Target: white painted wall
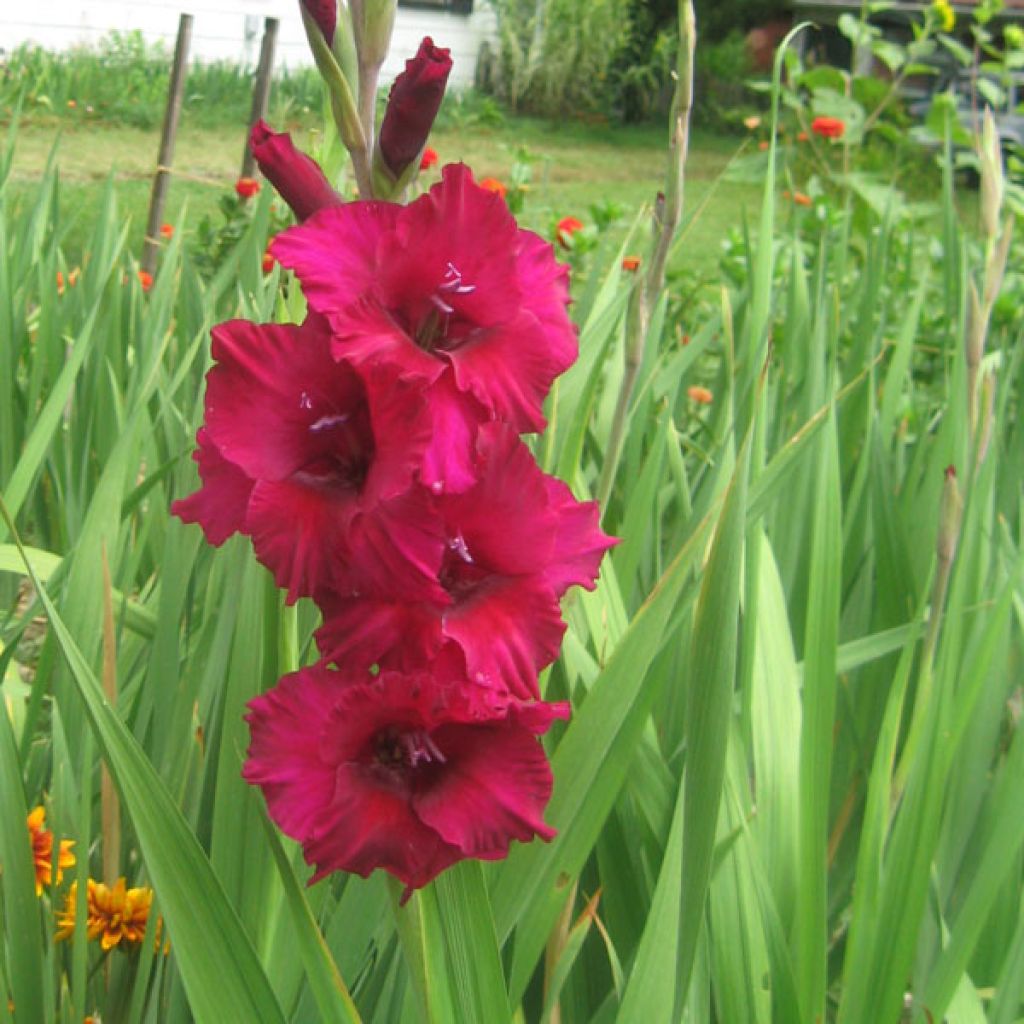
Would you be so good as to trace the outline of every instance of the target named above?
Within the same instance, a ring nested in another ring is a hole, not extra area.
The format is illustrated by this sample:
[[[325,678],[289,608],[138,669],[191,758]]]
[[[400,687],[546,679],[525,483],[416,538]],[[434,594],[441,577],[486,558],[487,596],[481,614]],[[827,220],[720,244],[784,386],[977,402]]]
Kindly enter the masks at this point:
[[[298,0],[69,0],[46,0],[35,5],[19,0],[0,0],[0,49],[9,50],[28,40],[57,51],[76,45],[94,43],[111,30],[140,30],[149,42],[162,40],[169,53],[173,50],[179,16],[182,12],[194,15],[191,55],[198,60],[232,60],[247,66],[256,63],[264,19],[269,16],[281,19],[275,66],[295,67],[312,63],[298,11]],[[449,84],[456,86],[472,84],[480,43],[496,36],[496,15],[486,0],[477,0],[470,16],[439,10],[399,7],[391,49],[383,76],[386,81],[398,73],[426,35],[431,35],[437,45],[451,48],[454,63]]]

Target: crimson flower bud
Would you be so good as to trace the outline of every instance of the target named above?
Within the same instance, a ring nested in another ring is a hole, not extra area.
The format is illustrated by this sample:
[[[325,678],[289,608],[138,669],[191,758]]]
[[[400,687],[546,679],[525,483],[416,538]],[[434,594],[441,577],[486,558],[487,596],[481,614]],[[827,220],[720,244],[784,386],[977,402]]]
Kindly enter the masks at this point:
[[[391,90],[379,136],[380,155],[389,171],[397,177],[418,157],[423,149],[441,103],[452,64],[449,50],[435,46],[431,38],[426,36],[421,43],[417,55],[406,62],[405,70],[396,78]]]
[[[323,35],[328,47],[332,48],[335,31],[337,26],[337,0],[300,0],[301,5],[316,24]]]
[[[250,138],[252,152],[262,172],[292,209],[298,220],[303,221],[323,207],[341,205],[343,201],[333,188],[317,163],[308,156],[295,148],[288,133],[274,133],[264,121],[260,120],[253,127]]]

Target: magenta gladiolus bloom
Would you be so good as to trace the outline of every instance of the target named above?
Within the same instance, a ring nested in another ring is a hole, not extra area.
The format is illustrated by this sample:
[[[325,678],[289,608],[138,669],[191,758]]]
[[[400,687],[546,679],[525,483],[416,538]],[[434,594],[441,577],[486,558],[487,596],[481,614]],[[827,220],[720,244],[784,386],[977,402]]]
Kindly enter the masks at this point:
[[[407,885],[405,896],[463,858],[499,859],[507,855],[510,840],[552,839],[554,832],[542,819],[552,789],[552,776],[538,737],[556,717],[567,717],[569,706],[548,704],[485,706],[473,702],[456,680],[443,680],[435,667],[407,675],[384,671],[374,679],[337,672],[319,665],[284,677],[274,689],[250,701],[251,744],[243,773],[246,780],[261,787],[274,820],[284,832],[301,843],[307,862],[317,865],[314,881],[333,871],[344,870],[367,876],[376,868],[383,868]]]
[[[325,620],[316,637],[324,658],[353,669],[377,665],[407,670],[452,646],[460,653],[466,677],[477,686],[523,700],[538,699],[537,672],[557,657],[564,629],[558,598],[574,583],[592,590],[602,555],[614,541],[599,530],[596,503],[578,503],[564,483],[544,474],[511,428],[494,422],[480,428],[477,446],[479,481],[464,493],[442,496],[434,504],[444,528],[445,549],[437,580],[443,593],[441,601],[414,602],[398,587],[356,597],[320,594]]]
[[[365,201],[321,210],[303,224],[277,235],[269,251],[285,266],[296,270],[310,307],[328,318],[333,332],[333,353],[363,371],[372,366],[388,366],[403,379],[415,380],[426,395],[434,421],[435,442],[422,480],[436,490],[462,491],[474,482],[471,443],[479,422],[501,418],[521,432],[543,428],[542,403],[555,377],[574,362],[578,344],[568,315],[567,269],[554,261],[552,247],[530,231],[519,229],[502,199],[476,185],[464,164],[444,167],[442,182],[408,206]]]
[[[262,119],[253,126],[250,137],[251,150],[262,172],[292,209],[301,222],[323,207],[342,205],[343,200],[330,184],[320,167],[313,159],[295,148],[288,133],[274,133]]]
[[[422,41],[415,56],[405,62],[405,70],[397,76],[390,93],[379,136],[380,153],[386,166],[397,178],[422,153],[443,98],[452,63],[449,49],[435,46],[431,38],[426,36]]]
[[[207,376],[205,427],[200,431],[197,458],[203,485],[198,493],[173,505],[171,510],[186,522],[199,522],[211,543],[220,544],[235,530],[251,536],[258,559],[270,569],[290,600],[327,588],[349,594],[379,582],[406,587],[427,599],[438,597],[437,573],[443,549],[440,527],[427,508],[430,497],[422,488],[410,489],[412,478],[429,440],[431,426],[422,395],[381,366],[374,374],[360,375],[331,356],[329,331],[320,319],[311,316],[301,327],[230,321],[213,329],[213,354],[216,363]]]

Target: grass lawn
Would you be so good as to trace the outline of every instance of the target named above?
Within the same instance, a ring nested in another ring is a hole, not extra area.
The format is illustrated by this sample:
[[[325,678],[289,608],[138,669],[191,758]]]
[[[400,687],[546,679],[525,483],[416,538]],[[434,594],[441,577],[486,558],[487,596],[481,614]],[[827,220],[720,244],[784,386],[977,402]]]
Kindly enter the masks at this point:
[[[548,237],[556,219],[570,214],[589,222],[588,206],[613,201],[622,207],[624,225],[644,203],[649,205],[663,181],[665,153],[662,131],[654,127],[621,127],[554,124],[522,118],[508,119],[496,126],[477,124],[439,127],[430,141],[445,162],[464,160],[478,175],[507,179],[518,150],[527,148],[532,166],[532,182],[522,222]],[[64,246],[70,262],[77,262],[108,175],[114,174],[121,211],[131,222],[130,247],[139,251],[159,142],[158,132],[105,123],[54,119],[25,121],[19,129],[13,168],[13,192],[27,194],[44,169],[53,147],[60,172],[61,218],[66,230]],[[165,220],[176,222],[187,203],[187,224],[194,229],[204,215],[216,213],[218,198],[232,188],[240,166],[244,134],[241,125],[217,129],[193,125],[184,120],[179,134]],[[687,177],[687,212],[695,211],[711,189],[715,189],[693,225],[682,260],[694,269],[712,270],[721,238],[739,218],[742,208],[752,209],[760,190],[751,185],[716,181],[738,146],[738,139],[698,135],[693,139]],[[300,128],[295,133],[297,144],[310,149],[317,142],[311,130]]]

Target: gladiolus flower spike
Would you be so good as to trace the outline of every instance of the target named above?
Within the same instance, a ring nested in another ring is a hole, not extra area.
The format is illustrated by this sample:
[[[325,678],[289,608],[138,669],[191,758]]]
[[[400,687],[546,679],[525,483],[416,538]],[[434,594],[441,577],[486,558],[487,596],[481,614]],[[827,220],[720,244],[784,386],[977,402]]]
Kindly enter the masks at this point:
[[[172,507],[183,521],[199,523],[214,546],[242,532],[292,601],[310,596],[324,616],[316,638],[322,661],[288,676],[250,703],[251,744],[243,776],[262,789],[274,822],[300,843],[317,879],[338,869],[367,875],[379,867],[403,881],[407,895],[462,858],[504,858],[512,840],[550,839],[554,834],[543,818],[553,779],[539,737],[569,706],[542,701],[537,674],[557,657],[565,627],[559,602],[570,586],[594,587],[601,557],[614,541],[600,531],[597,504],[577,502],[565,484],[541,471],[519,434],[543,429],[542,403],[553,382],[576,359],[576,335],[567,313],[567,269],[555,262],[551,245],[517,225],[502,198],[456,165],[444,168],[440,182],[407,206],[377,201],[323,205],[273,240],[268,253],[299,278],[309,313],[301,326],[228,322],[215,327],[203,425],[196,436],[200,490]]]

